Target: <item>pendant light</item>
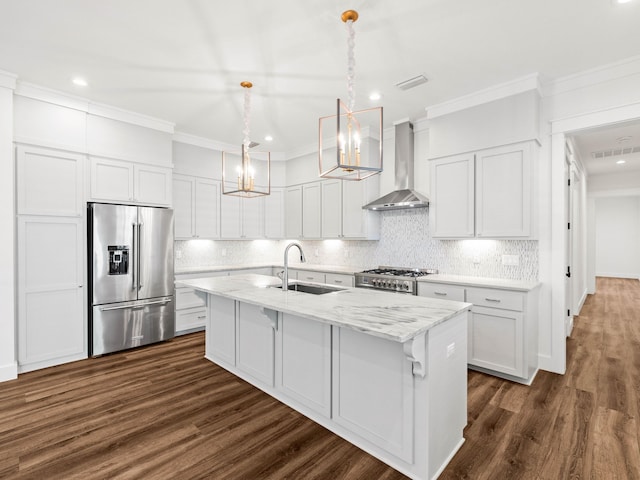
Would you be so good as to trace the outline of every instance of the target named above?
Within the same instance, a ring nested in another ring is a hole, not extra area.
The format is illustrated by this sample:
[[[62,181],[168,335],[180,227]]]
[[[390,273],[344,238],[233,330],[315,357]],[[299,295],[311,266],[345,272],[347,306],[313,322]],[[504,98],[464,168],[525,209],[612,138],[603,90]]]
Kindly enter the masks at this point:
[[[240,152],[222,152],[222,193],[226,195],[234,195],[248,198],[269,195],[270,191],[270,152],[261,152],[251,149],[258,144],[250,142],[250,94],[253,83],[244,81],[239,84],[244,88],[244,111],[243,116],[244,126],[243,133],[244,137]]]
[[[382,172],[383,143],[382,132],[383,108],[378,107],[355,111],[355,58],[354,54],[355,40],[354,22],[358,20],[358,13],[353,10],[348,10],[341,14],[342,21],[346,24],[348,33],[348,54],[347,85],[348,99],[346,104],[338,98],[336,102],[336,114],[319,118],[319,161],[320,177],[327,178],[338,178],[344,180],[361,180]]]

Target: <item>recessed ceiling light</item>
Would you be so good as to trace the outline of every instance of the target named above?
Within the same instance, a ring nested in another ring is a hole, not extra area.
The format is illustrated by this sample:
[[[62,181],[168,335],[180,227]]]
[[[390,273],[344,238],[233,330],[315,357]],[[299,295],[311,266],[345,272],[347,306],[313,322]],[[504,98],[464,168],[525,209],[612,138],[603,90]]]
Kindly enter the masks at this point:
[[[621,165],[626,163],[626,160],[622,159],[621,159],[617,161],[616,160],[616,164]]]
[[[615,0],[616,3],[621,4],[629,3],[633,0]]]
[[[84,78],[80,77],[76,77],[72,79],[72,83],[77,86],[85,87],[89,85],[88,84],[86,80]]]
[[[273,139],[274,138],[270,135],[266,135],[264,138],[265,141],[272,141]]]
[[[369,99],[372,100],[380,100],[381,98],[381,94],[377,92],[374,92],[370,94]]]

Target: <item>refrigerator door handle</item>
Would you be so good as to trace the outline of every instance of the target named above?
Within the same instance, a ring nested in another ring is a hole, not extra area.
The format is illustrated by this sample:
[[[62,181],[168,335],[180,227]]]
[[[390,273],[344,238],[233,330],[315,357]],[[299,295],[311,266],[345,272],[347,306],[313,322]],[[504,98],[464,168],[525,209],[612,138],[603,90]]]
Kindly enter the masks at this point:
[[[164,299],[162,300],[157,300],[134,305],[122,305],[112,306],[100,307],[100,311],[109,311],[127,309],[140,309],[145,307],[149,305],[164,304],[170,303],[172,299]]]
[[[133,249],[132,256],[133,256],[131,264],[132,266],[132,290],[137,290],[137,278],[136,274],[137,268],[137,259],[138,259],[136,238],[136,224],[132,222],[133,236],[133,246],[132,251]]]
[[[144,224],[141,221],[138,225],[138,242],[137,246],[139,255],[138,256],[138,288],[139,290],[143,287],[142,278],[143,255],[141,253],[140,249],[143,244],[142,234],[143,230],[142,228]]]

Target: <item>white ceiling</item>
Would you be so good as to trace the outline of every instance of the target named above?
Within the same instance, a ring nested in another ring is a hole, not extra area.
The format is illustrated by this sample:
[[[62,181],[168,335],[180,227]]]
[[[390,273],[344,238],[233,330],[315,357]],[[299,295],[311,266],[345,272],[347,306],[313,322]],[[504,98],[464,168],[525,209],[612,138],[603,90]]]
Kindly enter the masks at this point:
[[[627,122],[619,124],[592,129],[577,133],[572,136],[579,157],[589,175],[601,175],[605,174],[635,172],[640,171],[640,122]],[[617,164],[619,160],[624,160],[625,164]]]
[[[336,97],[346,99],[346,30],[339,14],[352,7],[360,13],[356,29],[356,110],[373,106],[367,95],[374,90],[381,92],[386,128],[399,119],[424,117],[426,107],[536,72],[546,81],[640,54],[640,0],[624,5],[613,5],[611,0],[286,0],[0,0],[0,69],[17,74],[21,80],[173,122],[178,131],[237,145],[242,142],[242,80],[252,80],[251,140],[265,144],[264,135],[273,134],[272,151],[288,151],[317,143],[318,117],[333,114]],[[423,73],[430,82],[407,91],[398,90],[394,84]],[[71,77],[82,74],[90,84],[85,89],[72,85]]]

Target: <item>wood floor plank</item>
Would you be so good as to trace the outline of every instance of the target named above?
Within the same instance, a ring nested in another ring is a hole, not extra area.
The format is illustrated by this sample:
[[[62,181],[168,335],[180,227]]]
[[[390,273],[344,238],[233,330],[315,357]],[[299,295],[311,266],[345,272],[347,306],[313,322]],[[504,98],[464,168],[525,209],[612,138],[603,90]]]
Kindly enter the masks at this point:
[[[311,480],[407,480],[403,475],[203,358],[204,334],[196,333],[142,348],[22,374],[18,379],[0,384],[0,479],[20,480],[118,479]],[[637,280],[597,278],[597,293],[588,297],[567,344],[567,373],[563,376],[541,371],[529,388],[477,372],[468,372],[468,423],[464,431],[466,441],[439,478],[481,480],[640,479],[640,299],[640,284]]]

